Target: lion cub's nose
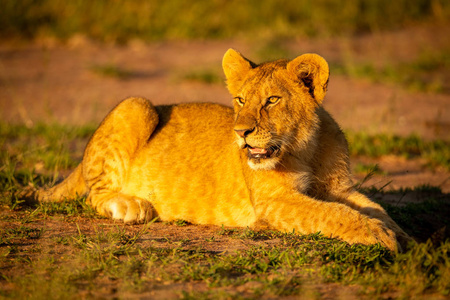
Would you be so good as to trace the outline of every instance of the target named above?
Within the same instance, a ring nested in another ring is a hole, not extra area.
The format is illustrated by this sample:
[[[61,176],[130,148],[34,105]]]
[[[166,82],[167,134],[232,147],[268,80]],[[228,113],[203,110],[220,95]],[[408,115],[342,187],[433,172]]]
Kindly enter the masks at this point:
[[[255,128],[250,128],[252,129],[234,129],[237,134],[241,137],[243,138],[247,136],[255,130]]]

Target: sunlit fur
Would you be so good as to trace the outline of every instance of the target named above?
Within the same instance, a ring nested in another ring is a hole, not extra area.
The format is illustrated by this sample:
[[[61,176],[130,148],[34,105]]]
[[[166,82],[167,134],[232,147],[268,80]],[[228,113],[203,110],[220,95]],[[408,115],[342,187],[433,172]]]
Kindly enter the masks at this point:
[[[109,113],[94,134],[86,148],[82,162],[68,178],[54,188],[23,193],[24,198],[34,198],[40,201],[58,201],[84,194],[88,195],[88,202],[101,214],[126,223],[143,223],[156,217],[164,221],[181,219],[198,224],[210,224],[230,226],[253,227],[263,224],[277,230],[307,234],[319,232],[352,243],[372,244],[379,243],[394,251],[411,240],[385,212],[383,208],[355,190],[350,178],[348,153],[346,140],[338,125],[322,106],[328,82],[328,65],[323,58],[315,54],[304,54],[291,61],[283,60],[256,65],[231,48],[223,57],[223,67],[227,80],[227,86],[233,98],[233,109],[215,104],[184,104],[169,106],[153,106],[150,101],[142,98],[130,98],[123,101]],[[266,154],[263,159],[248,154],[249,148]]]

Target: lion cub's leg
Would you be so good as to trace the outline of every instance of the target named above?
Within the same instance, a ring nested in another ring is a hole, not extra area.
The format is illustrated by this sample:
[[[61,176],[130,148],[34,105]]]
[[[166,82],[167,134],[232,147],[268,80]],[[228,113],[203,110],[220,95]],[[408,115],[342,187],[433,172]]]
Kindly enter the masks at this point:
[[[368,245],[378,243],[394,251],[398,249],[395,233],[380,220],[375,218],[371,218],[341,203],[323,201],[314,199],[302,194],[295,194],[291,195],[281,195],[255,207],[258,218],[265,221],[277,230],[288,231],[294,230],[299,233],[306,234],[320,232],[328,237],[332,237],[341,239],[351,244],[359,243]]]
[[[130,98],[123,101],[109,113],[94,134],[86,148],[83,160],[83,176],[89,191],[88,199],[92,205],[100,214],[122,220],[127,223],[138,223],[147,221],[152,218],[152,208],[149,201],[130,195],[126,195],[121,192],[129,174],[130,165],[137,153],[147,142],[150,136],[157,125],[159,120],[156,110],[148,100],[141,98]]]

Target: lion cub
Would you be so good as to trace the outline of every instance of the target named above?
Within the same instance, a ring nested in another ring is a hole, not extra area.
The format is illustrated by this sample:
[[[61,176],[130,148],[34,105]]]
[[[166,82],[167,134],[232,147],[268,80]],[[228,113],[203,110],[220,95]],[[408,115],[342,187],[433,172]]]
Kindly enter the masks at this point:
[[[304,54],[291,61],[281,60],[256,65],[231,48],[224,54],[223,65],[229,90],[233,97],[234,109],[214,104],[184,104],[168,106],[153,106],[150,101],[142,98],[130,98],[123,101],[108,114],[87,145],[82,162],[67,179],[53,188],[35,191],[32,196],[39,201],[58,201],[87,193],[89,203],[102,215],[129,223],[142,223],[157,217],[164,221],[181,219],[198,224],[211,224],[243,227],[264,224],[274,229],[308,234],[317,232],[352,243],[372,244],[379,243],[392,250],[397,250],[411,239],[386,213],[380,206],[355,190],[350,179],[348,150],[346,140],[338,125],[322,106],[327,87],[329,69],[326,60],[315,54]]]

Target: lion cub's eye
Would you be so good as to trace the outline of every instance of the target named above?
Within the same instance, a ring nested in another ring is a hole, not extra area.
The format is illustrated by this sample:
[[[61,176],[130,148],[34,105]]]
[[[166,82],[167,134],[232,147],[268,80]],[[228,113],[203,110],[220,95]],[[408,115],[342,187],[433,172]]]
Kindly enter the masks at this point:
[[[243,98],[239,97],[235,97],[236,102],[240,105],[243,106],[245,104],[245,100]]]
[[[277,103],[280,99],[282,97],[276,96],[272,96],[268,98],[267,99],[266,105],[267,104],[273,104]]]

